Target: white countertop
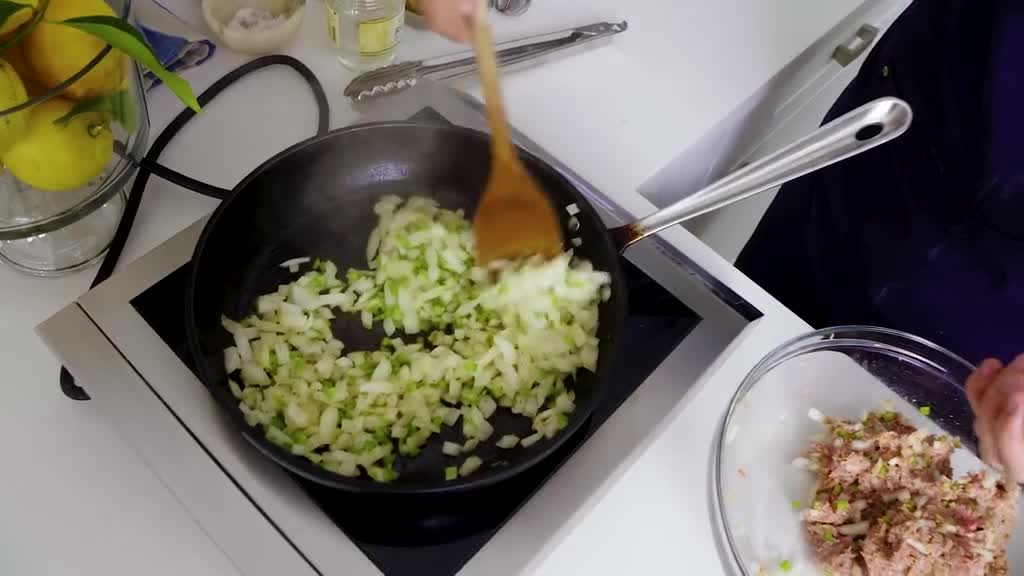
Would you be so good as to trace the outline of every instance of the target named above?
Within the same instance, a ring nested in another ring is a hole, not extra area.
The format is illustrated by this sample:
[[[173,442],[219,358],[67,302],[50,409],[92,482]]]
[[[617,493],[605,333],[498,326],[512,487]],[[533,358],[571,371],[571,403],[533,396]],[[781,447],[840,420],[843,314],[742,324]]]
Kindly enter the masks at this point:
[[[620,17],[630,21],[631,29],[613,44],[507,77],[506,92],[513,124],[636,216],[654,210],[635,190],[851,10],[859,1],[808,2],[804,0],[703,2],[695,0],[593,1],[584,9],[565,2],[539,0],[525,17],[497,22],[500,38]],[[6,464],[0,478],[0,572],[7,574],[221,574],[237,572],[144,466],[88,404],[65,400],[57,385],[58,363],[33,334],[32,327],[87,290],[95,269],[56,280],[30,278],[0,267],[0,345],[7,370],[0,391],[0,435],[7,439]],[[664,235],[694,260],[766,314],[748,328],[707,372],[657,438],[624,475],[610,481],[601,503],[569,530],[533,568],[544,574],[690,573],[715,574],[722,570],[712,541],[707,496],[707,466],[716,424],[738,383],[755,362],[776,345],[809,327],[679,226]],[[164,155],[164,162],[212,183],[229,187],[268,156],[312,133],[316,115],[306,86],[285,69],[266,71],[228,90],[182,132]],[[121,262],[132,261],[212,209],[215,203],[153,177]],[[331,98],[333,127],[351,122],[355,113],[339,94],[351,75],[337,64],[327,48],[319,0],[311,0],[302,37],[289,51],[316,71]],[[198,92],[246,59],[223,50],[205,66],[186,74]],[[409,31],[402,48],[405,58],[453,51],[453,45],[425,33]],[[162,88],[149,96],[149,111],[155,133],[181,108]],[[199,22],[197,2],[176,1],[189,20]]]

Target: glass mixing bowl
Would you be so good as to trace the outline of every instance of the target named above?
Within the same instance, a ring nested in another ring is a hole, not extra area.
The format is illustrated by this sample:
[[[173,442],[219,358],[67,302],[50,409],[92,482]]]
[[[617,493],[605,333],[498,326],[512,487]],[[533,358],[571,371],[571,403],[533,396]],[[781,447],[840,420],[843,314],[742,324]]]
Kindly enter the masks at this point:
[[[24,272],[40,275],[57,275],[76,270],[95,262],[104,254],[111,241],[125,204],[125,190],[137,170],[135,164],[125,158],[141,156],[147,146],[149,123],[140,71],[133,61],[122,57],[121,84],[111,88],[109,93],[120,94],[118,109],[128,111],[120,117],[126,122],[115,121],[95,128],[111,131],[113,143],[109,160],[99,175],[77,188],[58,191],[40,190],[20,180],[7,169],[0,169],[0,260]],[[83,64],[67,72],[67,78],[52,86],[43,85],[26,53],[28,49],[24,37],[17,45],[0,56],[12,64],[26,86],[30,98],[20,104],[0,111],[0,122],[13,114],[32,114],[42,104],[64,96],[70,86],[90,82],[90,71],[111,62],[109,45],[90,55],[75,54]],[[133,23],[131,0],[104,0],[117,15]],[[47,0],[41,0],[33,18],[38,15]],[[116,77],[110,68],[105,68],[109,77]],[[80,96],[77,102],[87,101],[90,96]]]
[[[729,574],[748,576],[791,576],[824,574],[814,564],[809,547],[804,542],[799,512],[793,509],[793,501],[807,502],[813,487],[813,475],[791,464],[809,447],[811,437],[822,432],[821,425],[807,416],[813,408],[833,418],[860,419],[866,410],[877,410],[890,404],[916,426],[960,437],[964,446],[953,458],[955,474],[983,466],[976,456],[973,418],[962,386],[974,367],[954,354],[916,336],[881,328],[849,326],[814,331],[783,344],[755,366],[736,392],[717,434],[711,483],[713,520],[724,567]],[[1010,546],[1010,574],[1024,574],[1024,531],[1018,527]],[[928,418],[919,410],[927,405]]]

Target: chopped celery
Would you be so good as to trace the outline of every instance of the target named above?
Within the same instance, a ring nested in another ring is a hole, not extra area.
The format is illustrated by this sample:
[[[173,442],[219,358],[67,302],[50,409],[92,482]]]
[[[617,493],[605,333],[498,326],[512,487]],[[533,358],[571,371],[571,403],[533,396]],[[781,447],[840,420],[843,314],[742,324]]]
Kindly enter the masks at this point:
[[[610,276],[569,252],[547,261],[532,259],[485,270],[474,265],[471,224],[461,212],[444,210],[427,198],[382,199],[374,209],[380,220],[367,245],[368,269],[340,272],[331,261],[301,257],[283,265],[297,275],[302,264],[313,264],[291,282],[255,300],[255,314],[238,323],[223,317],[222,325],[234,338],[223,357],[231,389],[248,424],[263,428],[270,440],[336,473],[347,476],[366,475],[379,482],[393,481],[395,455],[416,456],[444,426],[462,426],[465,443],[445,442],[441,451],[450,456],[470,453],[495,432],[489,420],[500,407],[533,420],[534,433],[524,438],[504,434],[495,444],[501,448],[528,447],[566,427],[575,408],[572,381],[579,369],[597,370],[598,305],[611,292]],[[350,351],[331,334],[331,322],[340,313],[354,315],[365,327],[381,326],[388,335],[377,351]],[[472,474],[483,462],[472,455],[458,468],[446,468],[446,477]]]

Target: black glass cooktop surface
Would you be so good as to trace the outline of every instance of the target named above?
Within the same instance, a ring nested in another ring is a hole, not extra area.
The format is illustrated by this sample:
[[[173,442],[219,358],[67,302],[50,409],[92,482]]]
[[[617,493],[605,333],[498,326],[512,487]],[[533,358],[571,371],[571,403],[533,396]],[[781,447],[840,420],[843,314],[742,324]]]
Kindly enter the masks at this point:
[[[546,460],[507,482],[470,494],[422,497],[387,496],[386,500],[340,493],[297,477],[293,477],[340,529],[388,576],[445,576],[454,574],[485,545],[504,523],[529,499],[647,378],[702,319],[635,266],[624,261],[628,290],[628,311],[622,344],[608,392],[587,423]],[[132,305],[186,365],[193,366],[187,349],[184,316],[184,297],[191,264],[186,264],[132,300]]]
[[[293,477],[338,527],[388,576],[448,576],[454,574],[482,549],[503,524],[532,496],[647,378],[701,321],[700,317],[634,265],[623,260],[628,292],[628,309],[621,346],[607,392],[586,424],[544,461],[508,481],[470,494],[373,497],[341,493],[298,477]],[[186,264],[132,300],[132,305],[186,365],[195,372],[187,347],[184,317],[186,285],[192,264]],[[424,108],[409,120],[426,123],[447,123],[444,117],[431,108]]]

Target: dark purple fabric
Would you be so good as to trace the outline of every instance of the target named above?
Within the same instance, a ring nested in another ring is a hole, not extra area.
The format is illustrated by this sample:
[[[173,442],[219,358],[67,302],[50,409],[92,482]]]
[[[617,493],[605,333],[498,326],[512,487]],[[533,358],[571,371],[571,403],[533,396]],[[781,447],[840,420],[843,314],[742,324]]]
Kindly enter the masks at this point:
[[[739,258],[737,266],[812,325],[875,324],[912,332],[949,348],[975,363],[990,355],[1007,360],[1024,351],[1024,0],[966,2],[919,0],[909,7],[867,58],[862,71],[829,113],[827,121],[875,98],[890,94],[907,100],[916,112],[912,130],[895,142],[784,187]]]

